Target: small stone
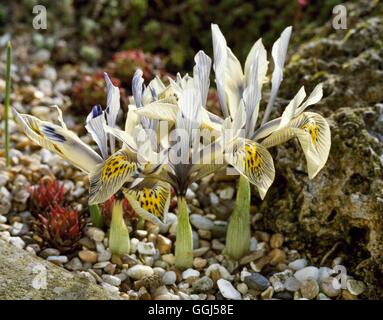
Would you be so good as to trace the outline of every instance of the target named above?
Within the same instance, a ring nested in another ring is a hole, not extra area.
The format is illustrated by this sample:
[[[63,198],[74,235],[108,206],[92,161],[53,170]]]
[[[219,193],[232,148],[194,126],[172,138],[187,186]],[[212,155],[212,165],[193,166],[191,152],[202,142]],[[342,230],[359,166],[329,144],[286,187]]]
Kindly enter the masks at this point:
[[[302,282],[311,278],[315,280],[319,279],[318,278],[319,272],[318,268],[317,268],[313,266],[308,266],[310,267],[306,267],[295,272],[295,275],[294,273],[295,278],[301,282]]]
[[[213,281],[216,281],[221,278],[228,280],[232,280],[233,277],[231,275],[226,268],[217,263],[213,263],[215,264],[212,264],[207,268],[205,272],[206,276],[210,277]]]
[[[109,274],[112,275],[114,275],[116,269],[116,265],[111,263],[108,263],[106,267],[104,267],[104,271]]]
[[[197,270],[195,270],[190,268],[182,272],[182,278],[186,280],[186,279],[193,278],[198,278],[200,276],[200,272]]]
[[[131,254],[132,254],[136,253],[138,244],[139,242],[139,240],[135,238],[131,238],[130,242],[130,246],[131,250],[130,249]]]
[[[319,292],[319,286],[316,280],[312,278],[310,278],[301,282],[300,290],[303,297],[303,298],[310,299],[310,300],[316,298]]]
[[[334,270],[328,267],[320,267],[319,269],[318,280],[319,282],[324,281],[322,280],[331,276],[331,275],[335,273]]]
[[[192,283],[192,285],[193,291],[198,293],[202,292],[206,292],[213,288],[214,283],[213,280],[206,276],[205,276]]]
[[[96,248],[94,241],[88,238],[89,237],[84,237],[79,240],[79,244],[84,247],[90,250],[95,250]]]
[[[248,285],[247,287],[246,283],[239,283],[236,288],[237,288],[238,291],[243,295],[245,295],[248,291]]]
[[[287,279],[284,285],[286,289],[287,290],[291,292],[295,292],[299,290],[300,288],[301,283],[293,276]]]
[[[250,262],[250,266],[253,271],[257,272],[261,272],[264,267],[270,262],[270,258],[269,256],[265,256],[256,261]]]
[[[245,277],[244,281],[247,286],[251,289],[253,289],[259,291],[264,291],[270,284],[268,279],[261,274],[259,273],[251,273],[251,275],[246,277]]]
[[[73,258],[73,259],[68,262],[65,266],[68,269],[73,271],[77,271],[82,269],[82,263],[80,259],[76,257]]]
[[[318,295],[317,299],[320,300],[331,300],[330,298],[323,293],[320,292]]]
[[[68,257],[66,256],[49,256],[46,260],[59,265],[61,264],[64,264],[68,262]]]
[[[170,265],[174,265],[175,261],[175,257],[174,254],[170,253],[171,254],[166,254],[161,256],[161,259]]]
[[[7,221],[7,217],[6,217],[2,215],[0,215],[0,222],[1,224],[5,224]]]
[[[43,250],[38,254],[41,256],[41,257],[46,259],[47,258],[50,256],[58,256],[60,255],[60,251],[56,249],[52,248],[47,248]]]
[[[197,229],[210,230],[214,227],[214,222],[207,218],[201,215],[197,214],[191,214],[190,217],[190,221],[193,226]]]
[[[209,196],[210,204],[213,206],[218,205],[220,201],[218,196],[215,193],[211,192],[210,194],[209,192]]]
[[[208,247],[202,247],[200,248],[194,249],[193,252],[194,257],[200,257],[202,256],[209,251],[210,248]]]
[[[207,262],[207,260],[199,257],[195,257],[197,258],[194,258],[193,262],[193,266],[197,269],[202,269],[206,266]]]
[[[295,271],[305,268],[307,265],[307,260],[305,259],[297,259],[287,264],[289,265],[287,266]]]
[[[18,248],[23,249],[25,246],[25,242],[19,237],[11,237],[9,241],[10,243]]]
[[[123,262],[120,256],[112,254],[111,261],[112,263],[117,265],[118,266],[122,266]]]
[[[268,233],[261,231],[255,231],[255,236],[258,241],[268,243],[270,240],[270,235]]]
[[[270,239],[270,244],[271,248],[280,248],[282,245],[284,241],[284,238],[282,234],[278,233],[274,234],[273,234]]]
[[[256,251],[257,249],[258,242],[255,237],[253,237],[250,239],[250,243],[249,250],[251,252]]]
[[[342,290],[342,298],[346,300],[358,300],[358,296],[354,295],[347,290]]]
[[[83,250],[78,253],[80,259],[84,262],[94,263],[97,262],[98,258],[98,253],[93,251],[87,250]]]
[[[348,279],[346,283],[346,286],[349,292],[353,295],[357,296],[363,293],[366,289],[366,285],[361,281],[356,280],[352,279]]]
[[[111,285],[115,286],[119,286],[121,283],[121,279],[115,276],[107,274],[103,274],[102,276],[102,280]]]
[[[235,191],[235,189],[233,187],[229,186],[224,189],[220,190],[217,191],[220,198],[224,200],[231,200],[233,198]]]
[[[14,222],[10,230],[11,235],[16,236],[22,235],[26,233],[28,230],[27,226],[22,223],[18,222]]]
[[[198,235],[203,239],[210,240],[212,238],[212,234],[211,231],[208,230],[198,229]]]
[[[90,239],[91,239],[97,242],[102,242],[104,239],[105,235],[104,231],[101,230],[95,227],[92,227],[88,228],[86,233]]]
[[[172,293],[167,293],[167,294],[156,296],[154,300],[180,300],[180,297],[178,295],[170,294]]]
[[[172,248],[172,241],[169,239],[161,235],[158,235],[156,241],[157,248],[158,248],[161,255],[164,254],[170,253]]]
[[[241,295],[239,291],[236,290],[230,282],[224,279],[220,279],[217,281],[217,285],[219,290],[223,297],[233,300],[239,300],[241,299]]]
[[[274,290],[272,286],[269,286],[268,288],[261,293],[261,299],[266,300],[268,300],[272,298],[274,293]]]
[[[108,261],[102,261],[104,262],[99,262],[93,265],[93,268],[96,269],[102,269],[104,268],[109,264],[111,263]]]
[[[103,288],[112,293],[118,293],[119,291],[118,287],[112,285],[106,282],[102,282],[101,285]]]
[[[109,261],[111,259],[112,253],[108,250],[103,249],[105,250],[100,250],[98,253],[98,262]]]
[[[278,292],[273,295],[273,298],[277,299],[286,300],[293,300],[293,294],[291,292],[287,291],[281,291],[283,292]]]
[[[285,290],[286,289],[285,284],[287,280],[291,277],[292,277],[292,271],[290,270],[285,270],[285,271],[273,274],[269,279],[269,280],[273,287],[275,292],[281,292]]]
[[[142,265],[136,265],[132,267],[127,271],[128,276],[135,280],[139,280],[145,277],[148,277],[154,274],[154,272],[152,268],[148,266]]]
[[[218,240],[217,239],[213,239],[212,242],[212,249],[216,250],[217,251],[223,251],[225,249],[225,245]]]
[[[156,250],[153,243],[151,242],[139,242],[137,246],[137,249],[140,254],[145,255],[154,255],[156,254]]]
[[[332,277],[328,277],[326,278],[325,278],[321,281],[320,286],[321,291],[329,297],[336,297],[340,295],[341,291],[341,287],[338,280],[336,278]]]
[[[175,272],[173,271],[166,271],[162,277],[162,281],[164,285],[171,285],[175,284],[177,277]]]
[[[275,266],[280,263],[284,262],[286,259],[286,253],[282,250],[278,248],[274,248],[276,249],[271,250],[268,255],[270,258],[270,262],[268,263],[274,266]]]
[[[247,255],[241,258],[239,262],[240,265],[245,265],[255,260],[257,260],[264,256],[264,250],[256,250],[258,251],[254,251]]]
[[[194,192],[194,191],[189,188],[188,188],[186,192],[185,196],[187,200],[191,200],[195,198],[196,196]]]

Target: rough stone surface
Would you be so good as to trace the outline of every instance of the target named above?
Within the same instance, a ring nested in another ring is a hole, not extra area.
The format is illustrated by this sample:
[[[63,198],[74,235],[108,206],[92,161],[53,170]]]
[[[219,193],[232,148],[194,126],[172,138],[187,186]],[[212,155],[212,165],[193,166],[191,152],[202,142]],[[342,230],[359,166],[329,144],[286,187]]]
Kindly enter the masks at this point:
[[[383,3],[364,0],[354,4],[347,4],[348,16],[348,29],[334,31],[330,21],[321,28],[307,30],[304,43],[298,47],[289,47],[290,58],[285,70],[284,79],[274,113],[274,117],[280,115],[287,102],[280,98],[292,99],[301,85],[305,85],[306,92],[310,92],[317,83],[323,82],[324,96],[321,102],[308,110],[320,113],[327,118],[331,128],[332,144],[328,161],[320,173],[312,180],[308,179],[305,159],[298,142],[294,140],[270,150],[275,154],[276,178],[264,201],[260,205],[260,211],[263,215],[263,227],[274,232],[281,232],[292,242],[296,242],[305,247],[319,260],[339,241],[338,250],[344,254],[351,272],[361,277],[369,285],[368,298],[383,298],[383,286],[381,280],[383,269],[383,220],[380,215],[383,210],[383,171],[382,156],[383,126],[382,122],[383,100]]]
[[[71,273],[62,268],[17,248],[1,240],[0,241],[0,300],[21,299],[36,300],[40,299],[47,300],[88,300],[101,299],[105,300],[118,299],[118,294],[113,294],[105,290],[99,286],[91,283],[88,279],[82,278]],[[42,275],[47,274],[46,278]]]

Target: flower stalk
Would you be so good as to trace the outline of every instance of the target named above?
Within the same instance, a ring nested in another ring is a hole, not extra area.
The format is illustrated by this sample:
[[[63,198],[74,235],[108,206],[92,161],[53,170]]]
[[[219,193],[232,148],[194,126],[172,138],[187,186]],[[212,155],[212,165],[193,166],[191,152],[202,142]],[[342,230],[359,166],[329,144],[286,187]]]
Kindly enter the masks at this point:
[[[89,208],[91,221],[93,225],[94,226],[98,228],[103,228],[104,224],[104,220],[102,214],[102,213],[98,205],[89,205]]]
[[[237,260],[248,253],[250,245],[250,236],[251,232],[250,227],[250,199],[251,193],[249,180],[244,177],[245,176],[240,175],[238,188],[234,210],[230,218],[227,231],[225,254],[233,259]]]
[[[115,201],[112,213],[112,217],[109,234],[109,248],[113,254],[121,256],[125,255],[130,253],[130,240],[129,231],[125,223],[123,216],[123,210],[122,201]]]
[[[9,118],[10,98],[11,76],[11,71],[12,49],[10,41],[9,41],[7,46],[6,63],[6,79],[5,100],[4,104],[5,110],[4,118],[5,126],[4,130],[5,132],[5,143],[4,141],[5,149],[6,165],[8,166],[10,165],[9,144],[10,146],[9,129]]]
[[[175,264],[177,268],[182,269],[186,269],[192,267],[193,261],[193,250],[192,229],[189,220],[189,215],[188,208],[185,197],[179,197],[177,203],[178,201],[178,217],[177,232],[176,234],[177,238],[175,246]]]

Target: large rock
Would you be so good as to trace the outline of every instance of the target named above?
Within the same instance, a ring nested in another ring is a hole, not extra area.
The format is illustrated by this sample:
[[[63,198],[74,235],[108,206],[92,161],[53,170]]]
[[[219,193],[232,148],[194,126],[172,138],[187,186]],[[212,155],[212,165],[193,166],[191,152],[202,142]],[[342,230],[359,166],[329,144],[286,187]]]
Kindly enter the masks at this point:
[[[308,93],[319,82],[324,82],[324,99],[310,110],[326,115],[331,127],[332,145],[328,162],[315,179],[309,180],[306,173],[306,163],[302,152],[297,142],[293,141],[274,149],[277,177],[264,202],[258,204],[264,217],[263,222],[265,228],[284,233],[292,246],[307,249],[318,263],[332,247],[333,252],[324,263],[330,264],[332,258],[341,255],[352,274],[363,278],[369,285],[368,297],[372,298],[383,297],[383,292],[381,279],[383,268],[383,169],[382,160],[383,124],[381,115],[383,108],[383,3],[369,1],[359,1],[358,5],[353,4],[348,6],[348,30],[333,30],[329,24],[318,30],[311,31],[312,39],[300,46],[291,58],[286,70],[281,93],[281,97],[292,98],[301,85],[305,85]],[[281,98],[280,105],[285,106],[285,102]],[[280,113],[282,109],[278,107],[275,111]]]
[[[104,300],[118,299],[118,296],[110,293],[98,285],[91,283],[88,279],[82,278],[38,257],[32,255],[26,251],[17,248],[1,240],[0,241],[0,300],[11,299],[22,299],[75,300],[106,299]]]

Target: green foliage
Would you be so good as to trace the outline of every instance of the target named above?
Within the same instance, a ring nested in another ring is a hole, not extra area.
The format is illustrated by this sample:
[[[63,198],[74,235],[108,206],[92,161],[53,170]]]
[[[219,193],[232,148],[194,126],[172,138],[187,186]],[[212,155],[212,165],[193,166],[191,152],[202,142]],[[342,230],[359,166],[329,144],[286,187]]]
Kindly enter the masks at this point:
[[[177,234],[176,232],[177,238],[175,246],[175,264],[177,268],[182,269],[186,269],[192,267],[193,259],[193,248],[192,231],[189,219],[189,215],[188,208],[185,197],[178,197],[178,215]]]
[[[91,221],[94,227],[102,228],[104,225],[103,217],[100,209],[98,205],[90,205],[89,208]]]

